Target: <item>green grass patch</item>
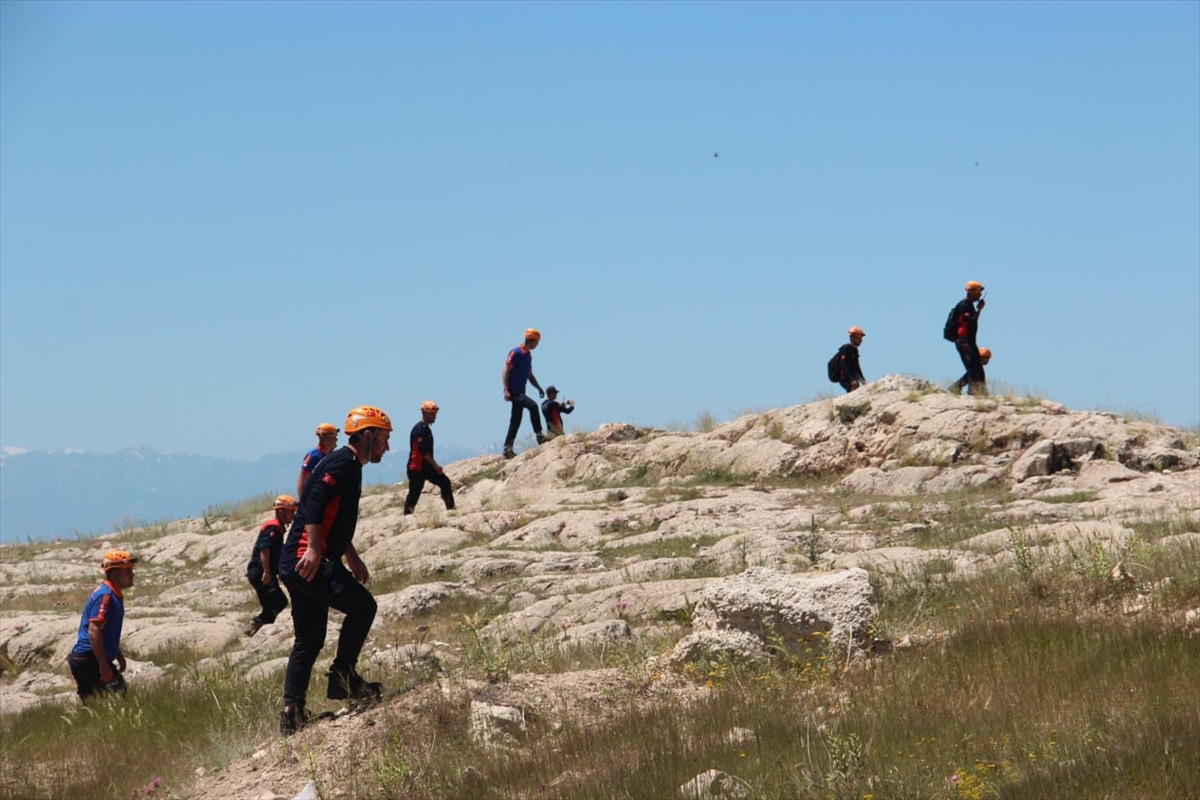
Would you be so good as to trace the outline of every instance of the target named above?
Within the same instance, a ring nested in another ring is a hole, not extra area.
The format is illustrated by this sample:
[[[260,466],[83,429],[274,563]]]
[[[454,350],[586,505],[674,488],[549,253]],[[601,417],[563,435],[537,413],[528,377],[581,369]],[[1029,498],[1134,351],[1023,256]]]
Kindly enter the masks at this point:
[[[1068,504],[1092,502],[1097,499],[1099,495],[1099,491],[1078,491],[1067,494],[1063,494],[1050,496],[1041,496],[1036,498],[1038,501],[1050,504]]]

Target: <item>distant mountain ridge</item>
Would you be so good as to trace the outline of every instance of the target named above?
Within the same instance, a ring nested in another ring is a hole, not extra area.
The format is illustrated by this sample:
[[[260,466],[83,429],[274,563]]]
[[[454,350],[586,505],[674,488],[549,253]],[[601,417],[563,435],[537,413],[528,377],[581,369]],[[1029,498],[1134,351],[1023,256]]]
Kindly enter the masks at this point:
[[[217,457],[166,453],[147,448],[131,448],[105,454],[69,450],[48,452],[5,447],[0,458],[0,540],[5,543],[73,536],[77,533],[104,533],[125,520],[145,520],[197,516],[216,501],[234,500],[264,492],[293,492],[303,452],[269,454],[253,461]],[[368,483],[404,481],[406,449],[391,453],[365,477]],[[438,446],[439,461],[445,464],[482,454],[487,448]]]

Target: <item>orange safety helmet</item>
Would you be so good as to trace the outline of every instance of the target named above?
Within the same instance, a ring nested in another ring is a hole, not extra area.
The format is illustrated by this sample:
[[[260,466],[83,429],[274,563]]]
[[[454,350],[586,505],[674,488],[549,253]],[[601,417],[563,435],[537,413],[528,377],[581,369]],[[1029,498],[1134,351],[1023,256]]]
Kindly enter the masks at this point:
[[[980,282],[972,280],[967,282],[964,287],[966,291],[978,290],[982,291],[985,287]]]
[[[424,412],[432,411],[435,412],[440,410],[439,406],[435,401],[431,400],[425,400],[421,405],[421,411]]]
[[[296,510],[298,506],[298,501],[291,495],[284,494],[276,497],[273,504],[273,510]]]
[[[341,433],[339,429],[331,423],[326,422],[318,425],[315,432],[317,436],[321,436],[331,434],[336,434]]]
[[[865,336],[864,330],[857,326],[853,326],[848,329],[847,333],[850,335],[854,335]]]
[[[376,428],[391,432],[393,427],[388,415],[381,408],[370,406],[359,406],[351,410],[348,414],[344,427],[346,433],[350,435],[369,428]]]
[[[540,341],[541,337],[541,334],[539,330],[535,328],[527,328],[524,334],[525,340]]]
[[[107,571],[113,569],[132,569],[139,559],[131,555],[128,551],[120,550],[111,550],[105,553],[101,565],[101,569]]]

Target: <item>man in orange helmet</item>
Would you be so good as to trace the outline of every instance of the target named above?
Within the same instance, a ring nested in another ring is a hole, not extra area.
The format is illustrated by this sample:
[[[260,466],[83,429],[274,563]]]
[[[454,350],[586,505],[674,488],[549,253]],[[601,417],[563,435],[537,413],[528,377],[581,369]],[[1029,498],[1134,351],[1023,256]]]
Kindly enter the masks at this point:
[[[285,532],[295,516],[298,501],[290,495],[279,495],[273,502],[274,516],[261,525],[246,572],[246,577],[256,592],[263,610],[252,619],[245,630],[246,636],[253,636],[263,625],[273,623],[278,615],[288,604],[287,597],[281,588],[278,576],[278,568]]]
[[[302,462],[302,466],[297,480],[296,493],[296,498],[302,498],[305,484],[315,468],[324,457],[337,448],[339,429],[332,424],[326,422],[317,426],[316,433],[318,440],[318,446],[308,452]]]
[[[944,338],[954,342],[957,351],[966,370],[965,374],[949,388],[953,394],[960,394],[965,387],[973,395],[987,395],[987,390],[985,373],[976,340],[979,316],[986,304],[983,298],[984,286],[977,281],[968,281],[965,286],[966,298],[958,302],[949,314],[944,330]]]
[[[858,349],[866,335],[859,326],[853,326],[848,329],[849,343],[842,345],[839,349],[836,357],[840,368],[840,376],[839,384],[849,393],[867,383],[860,366]]]
[[[75,645],[68,658],[68,664],[77,684],[77,694],[83,702],[97,693],[110,691],[123,692],[126,684],[122,675],[126,667],[126,660],[121,652],[120,645],[124,614],[124,592],[134,585],[134,567],[138,559],[125,550],[109,550],[103,557],[101,567],[105,574],[105,580],[90,596],[83,611]]]
[[[539,392],[539,397],[544,398],[545,394],[532,371],[532,351],[540,344],[541,334],[536,328],[530,328],[525,331],[523,344],[511,350],[508,355],[502,377],[504,398],[511,403],[510,421],[504,444],[503,454],[505,458],[512,458],[516,455],[513,448],[523,413],[527,409],[539,444],[546,442],[536,401],[526,395],[527,382],[532,384]]]
[[[405,516],[413,513],[427,481],[433,483],[438,487],[447,510],[455,510],[455,505],[451,481],[434,457],[434,439],[430,426],[436,422],[439,406],[432,400],[426,400],[421,407],[422,418],[413,428],[410,434],[410,456],[407,466],[407,476],[409,488],[403,511]]]
[[[305,708],[311,671],[326,641],[329,608],[345,613],[335,657],[328,674],[327,699],[372,703],[382,695],[381,683],[364,681],[355,668],[377,610],[377,603],[366,586],[371,574],[353,546],[362,487],[362,468],[367,463],[379,463],[388,450],[392,424],[387,414],[375,406],[358,406],[349,412],[344,428],[349,437],[348,444],[323,458],[314,470],[288,534],[279,563],[279,576],[290,593],[295,640],[288,662],[283,691],[284,708],[280,716],[280,731],[287,736],[303,726],[310,718]]]

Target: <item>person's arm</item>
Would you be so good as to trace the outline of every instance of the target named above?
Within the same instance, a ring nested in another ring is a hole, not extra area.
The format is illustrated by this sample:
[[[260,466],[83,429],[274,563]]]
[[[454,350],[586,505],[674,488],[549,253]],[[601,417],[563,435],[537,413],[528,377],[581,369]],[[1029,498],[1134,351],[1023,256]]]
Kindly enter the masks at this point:
[[[568,414],[572,413],[575,409],[574,400],[567,400],[566,404],[563,404],[560,408],[561,413]]]
[[[538,390],[540,399],[545,397],[545,393],[531,370],[528,377],[529,382]]]
[[[106,652],[103,639],[103,629],[97,621],[89,621],[88,628],[88,636],[91,649],[99,665],[101,682],[108,683],[115,679],[110,658]]]
[[[361,584],[365,584],[369,582],[370,578],[370,573],[364,562],[362,561],[352,543],[350,543],[345,552],[347,563],[354,577]]]
[[[269,585],[272,580],[272,575],[270,567],[270,553],[269,549],[261,549],[259,555],[263,571],[263,576],[262,581],[263,585]]]
[[[302,497],[304,485],[311,473],[308,469],[302,468],[299,474],[296,487],[296,497],[298,498]]]
[[[509,385],[508,381],[511,368],[511,353],[508,359],[507,359],[502,373],[503,395],[506,400],[511,400],[511,393],[508,387]]]

